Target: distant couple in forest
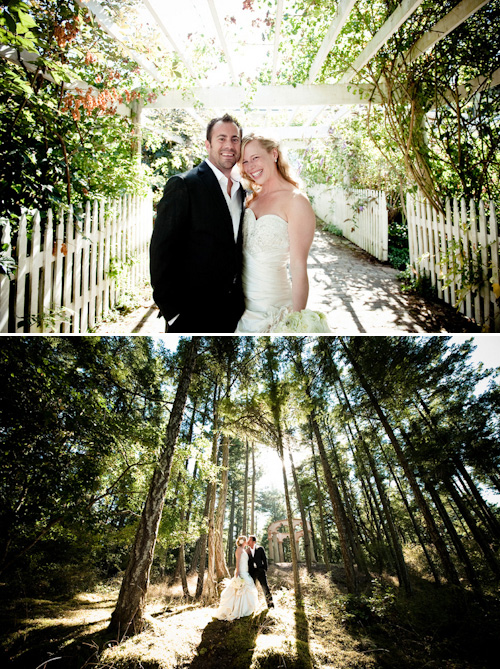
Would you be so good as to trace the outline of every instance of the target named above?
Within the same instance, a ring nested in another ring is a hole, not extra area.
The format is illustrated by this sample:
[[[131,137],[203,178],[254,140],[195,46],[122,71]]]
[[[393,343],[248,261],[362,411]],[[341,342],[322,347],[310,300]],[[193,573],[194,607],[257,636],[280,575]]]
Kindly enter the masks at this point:
[[[242,138],[242,127],[232,116],[227,114],[209,121],[205,144],[208,156],[200,165],[185,173],[169,178],[158,206],[150,250],[151,272],[154,299],[166,321],[166,332],[191,334],[196,333],[329,332],[324,315],[306,309],[309,292],[307,261],[315,230],[315,216],[307,196],[301,191],[277,142],[252,134]]]
[[[252,535],[248,537],[242,535],[237,538],[235,554],[236,564],[233,578],[228,582],[221,595],[220,604],[214,617],[223,620],[229,621],[251,615],[258,609],[258,593],[256,585],[257,581],[261,584],[268,608],[273,608],[274,604],[267,580],[267,558],[264,548],[256,544],[256,537]]]

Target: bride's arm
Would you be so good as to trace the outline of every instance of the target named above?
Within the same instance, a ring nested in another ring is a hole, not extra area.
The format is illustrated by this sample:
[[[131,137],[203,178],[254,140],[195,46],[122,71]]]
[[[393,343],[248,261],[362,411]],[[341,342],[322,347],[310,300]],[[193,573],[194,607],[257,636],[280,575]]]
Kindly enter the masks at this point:
[[[238,577],[239,575],[239,567],[241,552],[241,550],[237,549],[235,553],[236,557],[236,565],[234,575],[234,577]]]
[[[292,305],[295,312],[306,308],[309,291],[309,287],[307,271],[307,261],[315,230],[316,220],[313,210],[306,196],[298,192],[292,199],[288,211],[288,225],[290,245],[290,270],[292,282]]]

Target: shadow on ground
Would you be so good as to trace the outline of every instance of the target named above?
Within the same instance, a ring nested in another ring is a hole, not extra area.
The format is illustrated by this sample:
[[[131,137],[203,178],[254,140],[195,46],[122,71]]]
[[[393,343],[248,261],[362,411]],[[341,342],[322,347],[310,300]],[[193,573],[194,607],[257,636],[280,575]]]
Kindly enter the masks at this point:
[[[115,599],[100,599],[94,602],[83,602],[76,599],[65,601],[29,600],[24,603],[20,600],[2,612],[0,622],[3,631],[2,646],[0,653],[0,665],[18,669],[52,666],[61,669],[79,669],[96,658],[105,644],[114,641],[106,632],[110,609],[114,604]],[[72,613],[76,610],[84,610],[84,617],[71,621]],[[59,619],[67,615],[63,622]]]
[[[201,642],[198,647],[196,655],[190,665],[190,669],[221,669],[225,668],[238,669],[249,669],[252,663],[252,657],[256,639],[266,619],[268,610],[266,609],[256,616],[249,616],[230,622],[213,619],[204,629]]]

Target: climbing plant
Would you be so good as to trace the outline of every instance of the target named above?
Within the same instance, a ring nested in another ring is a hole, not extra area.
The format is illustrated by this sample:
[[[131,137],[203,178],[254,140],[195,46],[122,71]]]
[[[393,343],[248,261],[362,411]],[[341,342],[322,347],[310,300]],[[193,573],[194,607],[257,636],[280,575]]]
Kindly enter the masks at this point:
[[[152,99],[160,89],[93,20],[90,13],[73,1],[65,3],[49,0],[30,3],[15,0],[2,6],[0,13],[0,44],[9,49],[12,60],[0,58],[0,75],[2,82],[0,97],[0,212],[10,215],[13,230],[22,211],[41,210],[60,205],[79,204],[88,196],[113,196],[126,192],[139,192],[146,186],[149,173],[138,161],[135,128],[130,118],[116,114],[118,105],[131,106],[148,97]],[[163,59],[166,84],[175,80],[176,62]]]
[[[488,88],[492,76],[500,64],[500,39],[496,21],[500,8],[499,0],[493,0],[453,30],[429,51],[411,62],[407,55],[412,46],[459,3],[455,0],[434,3],[426,0],[376,54],[367,67],[352,78],[352,91],[360,84],[371,84],[374,88],[373,99],[359,131],[370,149],[375,146],[384,157],[383,163],[392,178],[400,182],[403,168],[407,176],[401,181],[407,187],[419,188],[438,209],[442,209],[445,196],[455,195],[499,201],[500,189],[498,178],[500,163],[499,143],[500,93],[497,88]],[[280,47],[280,80],[292,84],[303,83],[307,80],[313,60],[336,12],[338,3],[331,0],[301,0],[294,3],[281,28],[284,35]],[[330,139],[322,146],[317,144],[306,151],[303,169],[321,180],[334,179],[341,181],[346,174],[365,187],[371,187],[381,158],[375,158],[372,150],[365,150],[361,160],[359,151],[353,151],[351,131],[357,120],[334,124]],[[374,2],[356,2],[314,83],[335,83],[346,72],[357,56],[399,5],[393,0],[378,0]],[[473,81],[482,76],[482,85],[478,90]],[[381,174],[375,177],[384,188],[385,177]],[[271,23],[267,37],[272,38],[275,26]],[[270,72],[263,72],[262,81],[268,81]]]

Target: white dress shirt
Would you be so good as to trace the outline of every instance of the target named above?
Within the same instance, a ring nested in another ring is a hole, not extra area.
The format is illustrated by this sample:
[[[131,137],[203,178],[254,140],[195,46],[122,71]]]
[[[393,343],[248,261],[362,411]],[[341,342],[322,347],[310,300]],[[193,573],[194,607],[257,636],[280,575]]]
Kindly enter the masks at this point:
[[[228,185],[228,178],[215,166],[214,166],[208,158],[204,160],[211,168],[218,181],[227,204],[232,219],[235,242],[237,240],[241,216],[242,206],[242,199],[239,190],[240,185],[239,181],[232,179],[231,195],[229,195],[227,191]]]

